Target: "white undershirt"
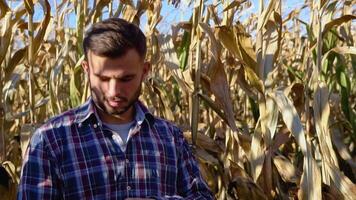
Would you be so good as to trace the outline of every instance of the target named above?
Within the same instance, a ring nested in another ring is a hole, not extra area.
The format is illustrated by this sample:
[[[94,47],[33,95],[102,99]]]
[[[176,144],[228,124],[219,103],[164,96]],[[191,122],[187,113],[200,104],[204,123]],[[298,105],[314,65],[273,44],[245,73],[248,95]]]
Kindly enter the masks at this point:
[[[123,124],[112,124],[104,123],[105,126],[112,130],[113,133],[115,134],[113,138],[119,145],[122,151],[125,151],[127,145],[129,133],[132,126],[135,122],[136,121],[131,121],[131,122]]]

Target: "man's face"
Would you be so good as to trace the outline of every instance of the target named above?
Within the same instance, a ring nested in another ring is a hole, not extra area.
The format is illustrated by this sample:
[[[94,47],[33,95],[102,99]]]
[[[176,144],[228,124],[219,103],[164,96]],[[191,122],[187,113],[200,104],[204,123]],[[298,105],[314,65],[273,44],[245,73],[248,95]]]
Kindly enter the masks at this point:
[[[88,61],[84,61],[82,65],[88,75],[91,89],[91,94],[98,111],[101,120],[108,123],[124,123],[133,120],[133,105],[137,100],[141,91],[141,84],[144,78],[146,77],[149,70],[149,64],[144,62],[135,49],[129,49],[125,55],[117,58],[110,58],[96,55],[90,51],[88,53]]]

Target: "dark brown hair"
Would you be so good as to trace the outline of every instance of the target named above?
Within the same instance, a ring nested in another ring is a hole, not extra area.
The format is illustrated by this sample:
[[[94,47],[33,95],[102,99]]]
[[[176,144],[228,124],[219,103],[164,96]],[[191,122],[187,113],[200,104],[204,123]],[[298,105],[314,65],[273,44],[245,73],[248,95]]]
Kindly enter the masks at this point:
[[[90,49],[94,54],[111,58],[116,58],[122,56],[129,50],[134,48],[143,60],[146,54],[146,38],[140,28],[133,24],[122,19],[116,18],[110,18],[95,24],[87,31],[83,42],[83,46],[86,60]]]

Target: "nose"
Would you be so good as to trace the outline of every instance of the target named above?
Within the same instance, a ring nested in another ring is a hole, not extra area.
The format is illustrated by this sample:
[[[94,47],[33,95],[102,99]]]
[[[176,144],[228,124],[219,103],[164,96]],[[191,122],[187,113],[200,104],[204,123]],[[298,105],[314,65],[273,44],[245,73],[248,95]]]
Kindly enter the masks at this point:
[[[118,80],[113,78],[113,80],[112,78],[109,82],[107,94],[110,97],[114,97],[119,96],[120,92],[120,85]]]

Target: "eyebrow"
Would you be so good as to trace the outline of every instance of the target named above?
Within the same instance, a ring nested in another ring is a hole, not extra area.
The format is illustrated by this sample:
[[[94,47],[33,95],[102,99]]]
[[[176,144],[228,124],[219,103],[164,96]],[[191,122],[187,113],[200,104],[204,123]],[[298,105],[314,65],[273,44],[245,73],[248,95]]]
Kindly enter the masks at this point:
[[[116,76],[112,77],[105,75],[103,75],[98,73],[94,73],[95,76],[105,78],[114,78],[119,79],[132,78],[136,76],[136,74],[128,74],[124,75],[121,77],[116,77],[118,76],[114,77]]]

